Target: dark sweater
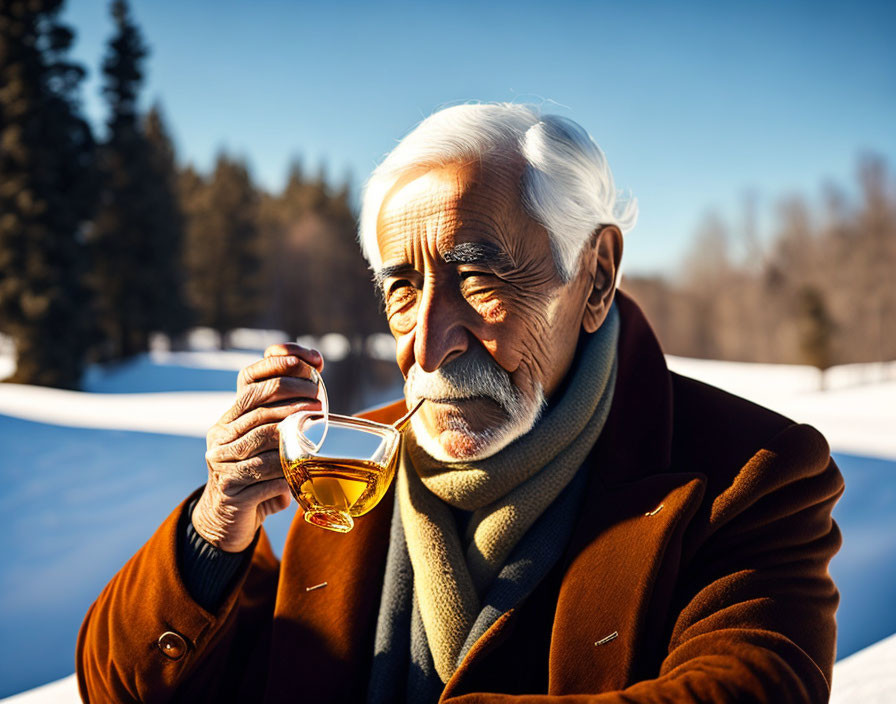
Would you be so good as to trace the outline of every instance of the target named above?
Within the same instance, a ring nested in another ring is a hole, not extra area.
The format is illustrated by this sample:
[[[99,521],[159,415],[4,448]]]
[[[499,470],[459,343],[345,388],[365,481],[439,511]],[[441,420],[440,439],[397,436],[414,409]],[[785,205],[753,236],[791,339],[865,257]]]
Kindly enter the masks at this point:
[[[198,604],[208,611],[213,612],[222,604],[232,584],[233,580],[246,560],[250,559],[255,543],[240,553],[226,552],[211,545],[195,530],[191,518],[198,498],[188,506],[179,536],[180,556],[179,566],[184,583],[189,593]]]

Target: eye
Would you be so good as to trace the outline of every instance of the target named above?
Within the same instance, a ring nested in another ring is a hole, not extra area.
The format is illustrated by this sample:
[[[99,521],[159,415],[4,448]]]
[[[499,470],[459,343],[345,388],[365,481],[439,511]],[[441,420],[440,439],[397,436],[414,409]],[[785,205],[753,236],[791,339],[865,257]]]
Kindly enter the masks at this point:
[[[412,282],[406,279],[397,279],[388,283],[385,295],[385,311],[391,330],[397,334],[404,334],[413,329],[416,321],[417,291]]]
[[[489,292],[493,292],[500,288],[504,281],[491,270],[476,269],[458,270],[459,284],[460,288],[464,295],[480,295]]]
[[[410,282],[406,279],[398,279],[389,283],[386,289],[386,297],[392,296],[396,292],[403,288],[411,286]]]
[[[386,313],[390,320],[397,314],[407,313],[413,307],[416,300],[417,291],[412,282],[407,279],[396,279],[386,284],[384,293]]]
[[[459,272],[459,276],[462,281],[465,281],[471,279],[483,279],[487,278],[492,279],[497,277],[491,271],[477,270],[464,270]]]

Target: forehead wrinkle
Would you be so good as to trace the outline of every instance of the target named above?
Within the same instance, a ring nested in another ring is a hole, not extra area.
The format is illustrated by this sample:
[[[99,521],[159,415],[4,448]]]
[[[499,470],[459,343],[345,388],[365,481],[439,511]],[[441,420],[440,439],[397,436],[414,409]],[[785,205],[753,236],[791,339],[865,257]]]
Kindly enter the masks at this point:
[[[524,206],[520,193],[523,170],[519,164],[509,163],[491,166],[488,162],[481,164],[479,170],[474,172],[461,193],[458,211],[462,218],[462,226],[458,231],[472,236],[483,235],[497,242],[510,258],[515,268],[534,263],[533,258],[543,262],[541,248],[538,244],[533,248],[532,238],[543,239],[549,244],[550,236],[540,223],[533,219]]]
[[[533,222],[523,207],[518,191],[520,172],[515,169],[488,169],[486,164],[473,165],[467,164],[409,174],[391,189],[379,213],[378,238],[383,256],[395,264],[400,250],[405,261],[412,261],[429,249],[429,255],[440,259],[456,245],[458,239],[496,242],[514,268],[534,256],[541,258],[534,252],[528,252]],[[526,236],[518,237],[525,230]]]
[[[431,234],[434,227],[441,230],[448,214],[457,209],[457,203],[461,197],[457,189],[435,188],[421,188],[419,183],[411,182],[389,196],[379,214],[378,223],[379,234],[388,234],[391,229],[410,230],[407,234]]]

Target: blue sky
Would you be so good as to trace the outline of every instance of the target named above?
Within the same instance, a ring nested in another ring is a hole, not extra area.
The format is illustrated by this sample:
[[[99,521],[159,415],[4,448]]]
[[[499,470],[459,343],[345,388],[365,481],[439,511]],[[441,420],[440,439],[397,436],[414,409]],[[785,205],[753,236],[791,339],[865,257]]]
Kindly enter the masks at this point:
[[[207,169],[221,146],[248,157],[256,179],[269,188],[282,186],[290,157],[299,156],[312,171],[324,160],[333,179],[350,172],[358,185],[401,135],[438,107],[468,100],[532,102],[580,122],[606,151],[618,184],[631,190],[640,201],[641,219],[626,241],[626,270],[674,274],[700,220],[712,209],[737,224],[745,192],[754,191],[765,214],[779,197],[798,192],[814,196],[825,179],[851,186],[859,153],[872,150],[896,161],[896,15],[893,2],[624,3],[538,2],[446,3],[292,2],[269,0],[132,0],[132,10],[152,50],[143,103],[160,100],[183,158]],[[97,72],[111,28],[105,1],[69,0],[64,16],[79,34],[74,54],[91,69],[83,91],[85,111],[99,125],[104,115]]]

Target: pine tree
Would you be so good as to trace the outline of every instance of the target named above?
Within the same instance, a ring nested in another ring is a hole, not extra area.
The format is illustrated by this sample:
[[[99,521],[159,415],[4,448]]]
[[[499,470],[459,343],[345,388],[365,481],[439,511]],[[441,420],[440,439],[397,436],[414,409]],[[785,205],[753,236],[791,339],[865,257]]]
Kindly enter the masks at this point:
[[[113,0],[111,11],[116,30],[108,45],[108,52],[103,62],[104,92],[109,104],[108,137],[101,150],[102,197],[90,240],[93,247],[93,284],[97,299],[98,317],[107,340],[100,356],[113,359],[126,358],[147,349],[150,332],[159,331],[175,334],[184,330],[187,320],[180,282],[182,275],[182,224],[176,201],[174,152],[157,109],[148,116],[144,130],[138,108],[138,96],[143,80],[143,66],[148,50],[124,0]]]
[[[219,333],[222,347],[226,344],[227,333],[236,326],[256,324],[263,304],[261,296],[258,226],[257,222],[258,196],[245,163],[222,153],[218,156],[212,177],[206,183],[192,172],[187,172],[182,179],[182,195],[188,217],[186,257],[189,296],[200,323],[214,329]]]
[[[88,125],[78,114],[77,91],[85,71],[65,57],[75,35],[57,19],[63,0],[4,0],[0,5],[0,273],[0,330],[13,338],[16,350],[16,370],[10,381],[73,388],[78,386],[89,341],[87,296],[82,284],[84,265],[83,226],[93,207],[93,139]]]
[[[833,364],[832,340],[836,327],[830,315],[824,295],[820,289],[810,285],[805,285],[799,290],[796,301],[799,318],[799,346],[803,361],[819,369],[819,390],[825,390],[825,373]]]
[[[295,159],[290,165],[286,184],[280,195],[262,194],[259,206],[259,230],[261,250],[261,295],[264,301],[262,320],[265,326],[285,331],[290,338],[310,332],[309,311],[311,307],[308,285],[300,274],[308,264],[308,232],[306,216],[309,212],[309,187],[305,180],[300,163]]]
[[[105,359],[127,358],[147,348],[149,317],[144,305],[144,290],[151,285],[152,272],[143,267],[148,258],[147,235],[143,218],[147,211],[144,187],[148,182],[148,150],[140,130],[136,99],[143,79],[142,66],[147,50],[123,0],[115,0],[111,6],[116,33],[110,41],[102,67],[104,78],[103,92],[109,102],[110,113],[107,121],[108,137],[100,152],[102,187],[101,202],[91,235],[94,291],[96,295],[98,317],[106,342],[99,355]]]
[[[360,351],[362,341],[369,333],[387,330],[369,272],[356,241],[356,214],[351,201],[349,179],[334,190],[326,182],[326,170],[321,166],[314,177],[307,180],[299,163],[295,161],[291,164],[286,185],[278,196],[264,196],[262,203],[262,226],[264,249],[264,298],[268,324],[284,330],[291,336],[340,332],[353,340],[353,351]]]
[[[147,313],[150,328],[173,337],[183,334],[193,318],[185,300],[184,281],[184,237],[185,221],[178,195],[178,176],[174,146],[168,134],[160,107],[156,104],[145,118],[144,129],[148,146],[149,170],[153,181],[146,188],[147,201],[146,224],[148,237],[147,249],[152,259],[146,264],[155,276],[146,301]]]
[[[339,252],[338,262],[341,270],[340,275],[347,283],[346,299],[342,302],[346,323],[345,334],[355,336],[353,347],[360,354],[359,341],[376,332],[388,332],[388,328],[372,278],[366,261],[361,253],[357,240],[357,213],[351,201],[351,177],[347,175],[341,186],[331,195],[328,211],[329,217],[334,227],[335,233],[333,245]]]

